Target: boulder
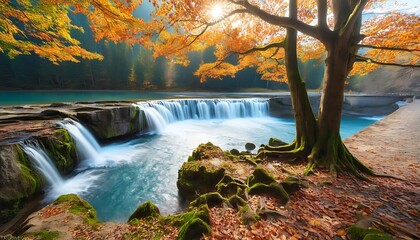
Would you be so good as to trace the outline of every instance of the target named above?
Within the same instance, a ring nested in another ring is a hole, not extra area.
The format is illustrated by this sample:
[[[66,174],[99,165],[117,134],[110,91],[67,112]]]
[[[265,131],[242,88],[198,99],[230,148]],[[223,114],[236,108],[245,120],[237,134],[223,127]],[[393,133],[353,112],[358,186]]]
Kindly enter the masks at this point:
[[[253,143],[246,143],[245,145],[245,149],[249,151],[251,151],[255,149],[256,147],[257,146]]]
[[[83,112],[78,112],[76,116],[93,134],[98,140],[107,140],[113,138],[124,137],[136,134],[140,131],[139,114],[140,110],[134,106],[122,106],[124,107],[119,107],[95,111]]]
[[[160,212],[158,207],[154,204],[152,202],[148,201],[139,206],[135,211],[129,218],[128,221],[130,221],[134,219],[138,219],[151,217],[153,218],[158,217],[160,216]]]

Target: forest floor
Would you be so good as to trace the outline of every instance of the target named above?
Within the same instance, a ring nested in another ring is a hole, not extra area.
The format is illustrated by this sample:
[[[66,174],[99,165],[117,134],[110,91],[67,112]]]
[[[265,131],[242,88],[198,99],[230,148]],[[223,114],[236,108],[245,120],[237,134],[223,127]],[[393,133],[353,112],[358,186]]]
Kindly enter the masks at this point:
[[[305,180],[305,186],[290,194],[290,201],[285,205],[281,204],[278,199],[262,195],[247,196],[247,205],[256,213],[267,209],[276,214],[247,225],[243,224],[243,217],[239,211],[224,204],[211,207],[209,213],[211,232],[205,239],[305,239],[349,239],[348,228],[355,223],[363,228],[371,227],[390,234],[396,239],[420,239],[420,120],[420,101],[417,100],[353,136],[345,140],[347,146],[359,159],[379,174],[391,175],[403,180],[384,177],[369,177],[369,181],[358,179],[351,175],[341,174],[336,178],[324,171],[316,171],[314,175],[306,177],[300,175],[305,171],[306,164],[293,164],[271,161],[258,164],[279,182],[292,175]],[[31,216],[30,224],[34,226],[29,230],[33,235],[27,235],[27,239],[37,239],[37,232],[48,230],[58,234],[60,239],[125,239],[129,238],[146,239],[175,239],[178,234],[177,228],[163,225],[159,220],[142,220],[127,224],[107,223],[89,224],[80,218],[70,216],[65,205],[51,204]],[[228,163],[216,158],[206,163],[225,167],[231,176],[245,179],[256,168],[246,162]]]

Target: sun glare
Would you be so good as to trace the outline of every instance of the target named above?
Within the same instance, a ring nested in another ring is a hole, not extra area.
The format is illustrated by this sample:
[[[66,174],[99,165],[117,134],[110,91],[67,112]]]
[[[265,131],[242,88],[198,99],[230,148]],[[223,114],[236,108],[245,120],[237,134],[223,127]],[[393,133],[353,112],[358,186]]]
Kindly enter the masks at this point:
[[[213,6],[210,13],[213,19],[217,19],[221,18],[223,14],[222,7],[220,5],[216,5],[214,6]]]

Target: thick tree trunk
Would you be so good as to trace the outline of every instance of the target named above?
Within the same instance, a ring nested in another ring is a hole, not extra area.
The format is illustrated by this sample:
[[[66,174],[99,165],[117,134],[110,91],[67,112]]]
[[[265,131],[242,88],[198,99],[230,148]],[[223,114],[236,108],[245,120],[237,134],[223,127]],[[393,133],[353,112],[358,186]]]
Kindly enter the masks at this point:
[[[317,135],[316,141],[311,153],[308,157],[309,163],[306,173],[310,173],[315,165],[320,165],[326,167],[331,173],[335,174],[337,170],[344,169],[350,170],[356,176],[363,177],[360,173],[373,174],[373,172],[356,159],[348,150],[342,141],[340,134],[340,125],[344,94],[344,87],[348,72],[349,61],[351,61],[349,49],[347,46],[348,42],[338,39],[330,42],[331,44],[327,46],[328,55],[326,61],[323,85],[323,90],[318,114]]]
[[[321,100],[318,116],[318,121],[314,116],[307,93],[305,85],[299,73],[298,69],[296,49],[296,38],[297,34],[294,29],[288,29],[285,50],[286,55],[285,58],[289,88],[290,90],[296,125],[296,138],[291,144],[279,147],[266,146],[258,155],[290,160],[298,158],[308,160],[308,165],[305,174],[312,172],[313,168],[318,165],[326,168],[335,175],[337,170],[349,171],[359,177],[364,178],[363,173],[373,175],[373,172],[356,159],[348,150],[342,141],[340,134],[340,125],[344,94],[344,89],[345,81],[353,64],[353,56],[356,50],[351,43],[351,38],[340,36],[340,26],[328,37],[328,42],[324,42],[328,53],[326,63]],[[341,25],[346,22],[340,18],[347,19],[349,13],[348,9],[350,5],[339,2],[341,4],[336,4],[337,18],[337,24]],[[297,9],[296,0],[289,0],[289,17],[294,19],[297,15]],[[360,29],[354,29],[357,34]]]
[[[293,142],[289,145],[278,147],[266,146],[262,153],[266,156],[282,158],[283,157],[291,159],[305,159],[310,154],[316,138],[316,119],[313,112],[307,92],[305,83],[300,76],[298,65],[297,50],[297,30],[289,28],[287,31],[287,35],[285,49],[285,63],[287,71],[288,85],[289,87],[296,126],[296,136]],[[296,0],[291,0],[290,2],[289,15],[293,18],[297,18],[297,9]]]
[[[287,72],[288,84],[290,91],[296,126],[296,137],[294,141],[296,149],[302,152],[303,156],[306,157],[311,151],[311,149],[315,142],[316,130],[316,121],[310,102],[307,92],[306,86],[299,73],[296,49],[296,38],[297,32],[293,29],[288,29],[287,32],[286,46],[285,50],[286,54],[285,60]]]

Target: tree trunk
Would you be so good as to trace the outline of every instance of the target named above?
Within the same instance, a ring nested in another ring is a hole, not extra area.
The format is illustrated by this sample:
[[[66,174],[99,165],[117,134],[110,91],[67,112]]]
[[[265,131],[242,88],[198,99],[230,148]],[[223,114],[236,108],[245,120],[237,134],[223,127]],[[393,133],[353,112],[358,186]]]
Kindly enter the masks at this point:
[[[348,43],[340,39],[332,39],[327,47],[328,56],[327,54],[323,85],[323,90],[318,114],[317,135],[316,141],[311,153],[308,157],[309,163],[306,173],[310,173],[315,165],[320,165],[326,167],[331,173],[335,174],[337,170],[344,169],[350,170],[353,174],[359,177],[363,177],[360,172],[369,174],[373,174],[373,172],[356,159],[348,150],[342,141],[340,134],[340,125],[342,109],[344,97],[344,87],[348,72],[349,61],[351,60]]]
[[[296,137],[294,141],[296,150],[300,150],[305,158],[311,151],[311,149],[315,142],[316,130],[316,121],[310,102],[307,92],[305,83],[300,76],[298,66],[296,48],[296,30],[292,29],[287,29],[287,35],[285,51],[286,52],[285,61],[287,72],[288,84],[290,91],[296,126]]]
[[[272,157],[283,157],[295,159],[305,159],[310,154],[315,141],[317,127],[316,126],[316,119],[313,112],[307,92],[305,83],[302,79],[299,72],[297,54],[297,31],[288,27],[285,48],[285,62],[289,87],[296,126],[296,136],[293,142],[289,145],[278,147],[266,146],[262,154]],[[290,0],[289,15],[293,18],[297,18],[297,9],[296,0]]]
[[[327,56],[323,84],[323,90],[318,115],[318,121],[314,116],[307,93],[305,85],[299,73],[297,61],[296,46],[296,30],[292,29],[287,29],[287,34],[285,50],[286,55],[285,58],[289,89],[290,89],[296,127],[296,138],[291,144],[279,147],[267,146],[258,154],[264,156],[291,159],[302,158],[308,161],[308,166],[304,174],[310,173],[316,165],[326,167],[331,173],[336,174],[337,170],[349,171],[360,178],[364,178],[363,173],[374,175],[372,171],[355,158],[349,151],[344,144],[340,136],[340,125],[344,94],[344,89],[345,81],[353,64],[353,56],[356,50],[351,43],[353,36],[345,37],[339,35],[339,29],[331,33],[328,41],[324,42],[327,50]],[[341,18],[347,19],[349,12],[347,8],[348,4],[341,3],[336,6],[336,10],[340,12],[338,20],[342,24]],[[296,0],[289,0],[289,18],[296,18],[297,14],[297,9]],[[359,29],[356,28],[354,36],[358,36]]]

